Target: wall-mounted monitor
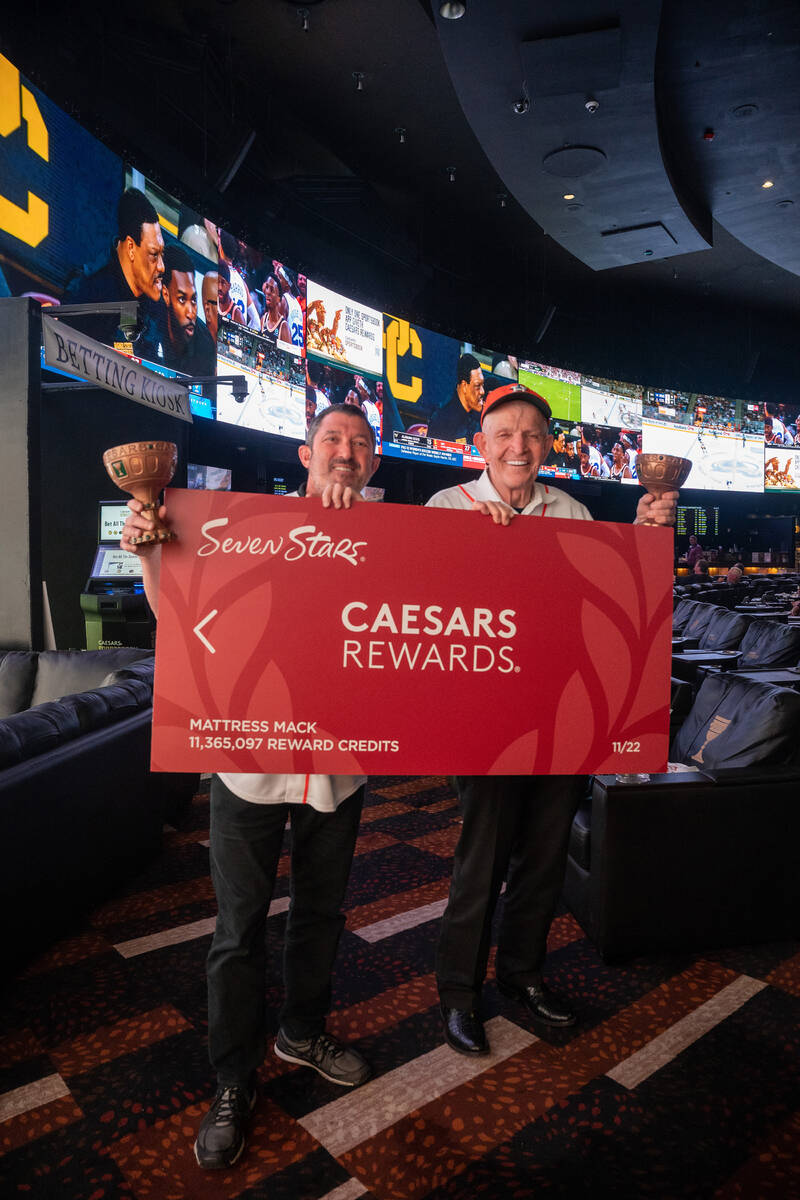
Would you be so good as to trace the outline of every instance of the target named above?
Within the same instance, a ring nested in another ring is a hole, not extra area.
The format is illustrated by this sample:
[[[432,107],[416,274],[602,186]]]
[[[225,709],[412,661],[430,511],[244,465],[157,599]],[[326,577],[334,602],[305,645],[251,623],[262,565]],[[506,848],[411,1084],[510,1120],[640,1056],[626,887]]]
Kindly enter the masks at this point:
[[[767,445],[764,451],[764,485],[765,491],[771,491],[796,492],[800,491],[800,448],[792,448],[773,445]]]
[[[189,462],[187,466],[187,488],[209,490],[231,490],[232,473],[231,468],[225,468],[209,465],[197,464]]]
[[[100,501],[98,507],[98,542],[104,542],[119,543],[123,527],[130,513],[127,503],[120,501]]]
[[[518,376],[518,363],[513,356],[445,336],[389,314],[383,314],[383,453],[388,456],[476,469],[482,469],[485,464],[472,441],[480,427],[480,411],[487,395],[496,388],[515,381]]]
[[[137,555],[123,550],[117,546],[99,545],[96,550],[89,578],[96,579],[113,579],[117,578],[136,579],[142,577],[142,569],[141,560]]]
[[[677,511],[675,532],[678,539],[686,539],[693,534],[701,544],[706,537],[716,544],[719,536],[719,506],[692,506],[678,505]]]
[[[694,489],[751,492],[763,492],[763,464],[764,434],[763,419],[741,400],[693,393],[648,390],[644,398],[642,431],[644,452],[672,454],[691,459],[693,466],[685,486]]]

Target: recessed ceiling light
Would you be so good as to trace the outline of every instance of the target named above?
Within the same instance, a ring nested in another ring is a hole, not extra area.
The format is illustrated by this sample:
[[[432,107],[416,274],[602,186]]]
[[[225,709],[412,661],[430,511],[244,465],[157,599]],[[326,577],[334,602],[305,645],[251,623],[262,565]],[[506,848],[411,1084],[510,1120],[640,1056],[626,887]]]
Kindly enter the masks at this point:
[[[575,194],[571,193],[567,193],[563,195],[563,199],[567,201],[569,201],[575,199]]]
[[[761,184],[762,188],[767,189],[774,187],[774,181],[767,179]]]
[[[439,7],[440,14],[443,18],[451,20],[460,19],[465,14],[466,8],[466,3],[461,0],[443,0]]]

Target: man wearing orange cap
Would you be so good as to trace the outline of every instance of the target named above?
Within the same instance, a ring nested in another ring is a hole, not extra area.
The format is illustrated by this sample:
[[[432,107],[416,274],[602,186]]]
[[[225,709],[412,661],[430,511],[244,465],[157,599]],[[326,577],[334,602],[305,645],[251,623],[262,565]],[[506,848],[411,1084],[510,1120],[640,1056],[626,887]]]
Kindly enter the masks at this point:
[[[507,884],[502,922],[497,941],[496,976],[500,990],[520,1001],[536,1023],[553,1027],[573,1026],[577,1018],[569,1006],[549,989],[542,976],[547,936],[563,881],[571,823],[587,782],[582,776],[464,776],[455,778],[463,821],[455,858],[448,905],[442,921],[436,969],[446,1041],[458,1052],[471,1055],[486,1054],[489,1048],[478,1006],[489,955],[492,920],[503,882]],[[546,399],[522,385],[512,384],[492,391],[483,405],[480,430],[473,439],[487,466],[478,478],[437,493],[427,502],[431,506],[475,511],[490,517],[498,526],[507,526],[517,515],[591,520],[589,510],[568,495],[535,479],[554,442],[549,430],[551,411]],[[678,492],[667,493],[660,501],[647,494],[639,498],[635,523],[674,524]]]

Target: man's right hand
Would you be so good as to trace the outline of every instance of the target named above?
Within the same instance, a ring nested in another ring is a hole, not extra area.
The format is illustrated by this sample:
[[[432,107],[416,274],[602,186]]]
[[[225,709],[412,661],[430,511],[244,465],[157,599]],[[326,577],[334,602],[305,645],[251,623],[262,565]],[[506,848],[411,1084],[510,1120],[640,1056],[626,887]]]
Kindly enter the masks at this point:
[[[144,506],[140,500],[132,499],[127,503],[131,513],[127,518],[121,534],[120,545],[122,549],[141,557],[149,556],[161,543],[155,542],[136,544],[132,544],[130,539],[153,530],[154,522],[147,516],[141,515]],[[162,505],[158,511],[159,520],[166,524],[166,507]]]
[[[491,517],[495,524],[508,526],[513,518],[518,515],[513,508],[501,501],[489,500],[485,501],[474,501],[474,510],[483,514]]]
[[[328,484],[320,494],[323,506],[327,508],[332,507],[339,509],[352,507],[353,503],[364,502],[363,497],[358,490],[338,482]]]

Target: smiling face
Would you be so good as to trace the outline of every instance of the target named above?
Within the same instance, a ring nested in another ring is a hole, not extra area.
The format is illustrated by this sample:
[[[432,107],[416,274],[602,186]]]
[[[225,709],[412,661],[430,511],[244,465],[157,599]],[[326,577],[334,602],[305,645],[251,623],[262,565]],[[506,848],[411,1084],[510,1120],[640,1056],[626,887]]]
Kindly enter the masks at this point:
[[[167,308],[167,326],[170,339],[175,347],[184,350],[194,336],[197,317],[197,296],[194,275],[190,273],[172,270],[169,284],[164,289],[164,298]]]
[[[352,413],[337,411],[324,414],[311,446],[303,445],[298,448],[299,458],[308,471],[307,492],[309,496],[320,495],[329,484],[340,483],[360,492],[379,466],[379,459],[375,454],[368,424],[360,411],[354,409]]]
[[[530,500],[537,473],[552,447],[553,439],[548,433],[548,421],[534,406],[526,401],[512,400],[497,407],[485,415],[482,432],[475,435],[475,444],[487,464],[491,482],[503,500],[517,507],[524,507]]]

